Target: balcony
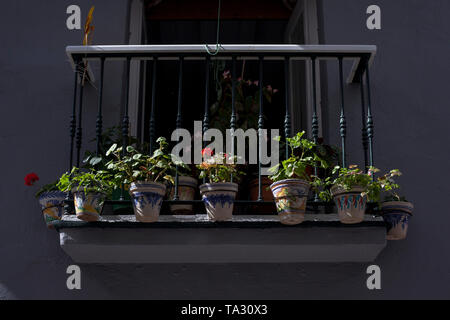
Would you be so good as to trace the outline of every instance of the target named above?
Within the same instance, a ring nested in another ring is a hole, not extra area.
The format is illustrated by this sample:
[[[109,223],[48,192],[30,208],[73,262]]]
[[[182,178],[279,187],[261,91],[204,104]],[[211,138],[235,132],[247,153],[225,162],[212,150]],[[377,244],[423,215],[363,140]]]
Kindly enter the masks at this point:
[[[320,202],[314,196],[308,201],[306,221],[300,225],[289,227],[281,225],[276,215],[263,209],[273,206],[273,202],[263,199],[261,166],[258,158],[258,197],[254,199],[243,198],[235,201],[237,209],[234,213],[233,221],[220,223],[206,222],[201,200],[183,201],[178,199],[178,177],[175,182],[174,199],[165,199],[159,222],[149,224],[136,222],[133,215],[104,215],[100,222],[83,222],[68,214],[53,224],[60,233],[60,245],[78,263],[163,263],[276,262],[362,262],[373,261],[385,245],[386,225],[371,206],[363,223],[351,226],[340,224],[334,211],[333,204]],[[291,61],[304,60],[311,68],[312,111],[310,135],[315,142],[319,139],[319,115],[316,97],[319,60],[337,61],[339,68],[339,84],[341,99],[341,111],[339,117],[341,146],[340,165],[347,166],[346,142],[347,130],[346,126],[344,90],[346,83],[358,83],[361,91],[362,138],[361,151],[364,155],[364,167],[373,166],[373,125],[370,95],[369,68],[376,52],[376,46],[361,45],[222,45],[216,55],[209,55],[203,45],[125,45],[121,46],[69,46],[66,50],[74,70],[74,94],[70,125],[70,158],[69,167],[80,166],[82,145],[83,88],[80,84],[80,73],[87,70],[90,77],[94,78],[92,72],[84,67],[86,62],[100,64],[100,75],[96,86],[98,90],[98,109],[96,125],[96,146],[99,153],[103,124],[103,109],[102,102],[105,60],[121,60],[126,62],[125,93],[129,98],[131,89],[130,70],[132,61],[150,61],[152,66],[151,110],[148,126],[150,151],[154,150],[156,117],[154,112],[160,107],[156,103],[157,65],[162,61],[171,61],[178,65],[178,93],[177,116],[173,121],[177,128],[183,128],[183,114],[189,111],[183,109],[183,67],[191,61],[203,61],[205,68],[204,112],[201,116],[203,133],[210,128],[210,93],[209,84],[211,63],[216,60],[225,60],[231,62],[231,74],[233,85],[230,128],[236,129],[235,85],[237,77],[236,66],[238,61],[256,61],[259,69],[259,88],[262,93],[264,66],[268,61],[277,61],[283,66],[285,94],[282,128],[283,136],[288,138],[293,132],[291,117],[294,109],[289,100]],[[189,216],[169,215],[168,206],[175,204],[192,204],[196,215]],[[130,122],[129,105],[127,98],[121,123],[124,146],[128,140]],[[260,102],[257,129],[264,129],[264,106]],[[344,59],[354,62],[345,82],[343,71]],[[107,206],[130,204],[129,200],[106,200]]]

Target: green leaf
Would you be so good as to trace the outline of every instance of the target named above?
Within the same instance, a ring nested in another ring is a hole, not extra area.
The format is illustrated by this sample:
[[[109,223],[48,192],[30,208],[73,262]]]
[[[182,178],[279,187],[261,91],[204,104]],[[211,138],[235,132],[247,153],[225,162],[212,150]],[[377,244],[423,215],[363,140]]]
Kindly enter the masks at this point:
[[[102,157],[94,157],[88,162],[93,166],[94,166],[98,164],[102,161]]]
[[[115,144],[114,144],[110,147],[106,153],[106,156],[110,156],[109,155],[116,150],[117,146],[116,142]]]

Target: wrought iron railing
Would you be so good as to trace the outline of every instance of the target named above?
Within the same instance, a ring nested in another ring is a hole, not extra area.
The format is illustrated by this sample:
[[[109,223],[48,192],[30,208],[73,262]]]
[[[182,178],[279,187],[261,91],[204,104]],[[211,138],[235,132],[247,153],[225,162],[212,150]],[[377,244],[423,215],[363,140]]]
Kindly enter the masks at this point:
[[[130,94],[130,65],[132,60],[152,60],[152,88],[149,126],[150,150],[154,150],[156,118],[155,120],[156,100],[157,66],[159,60],[175,60],[179,65],[178,88],[178,100],[176,122],[176,128],[181,128],[183,113],[182,105],[183,79],[183,65],[190,60],[205,60],[205,104],[203,118],[203,133],[210,128],[209,94],[210,64],[213,59],[231,60],[232,94],[232,106],[230,122],[230,129],[236,130],[235,92],[236,88],[236,60],[257,60],[259,64],[259,93],[262,95],[264,67],[264,60],[280,60],[284,62],[285,97],[284,134],[287,138],[292,134],[289,92],[290,64],[290,60],[306,60],[311,66],[312,107],[311,130],[313,140],[317,142],[319,138],[319,122],[316,96],[317,90],[316,74],[317,60],[336,60],[339,66],[340,106],[339,132],[341,140],[341,164],[346,167],[346,144],[347,128],[345,111],[343,62],[346,58],[354,61],[347,83],[359,83],[361,94],[362,140],[365,167],[373,165],[373,139],[374,135],[370,91],[369,68],[376,52],[376,46],[368,45],[222,45],[218,54],[213,56],[209,55],[204,45],[101,45],[97,46],[68,46],[66,50],[75,72],[73,103],[70,124],[70,150],[69,169],[74,165],[74,149],[76,149],[76,166],[80,166],[82,141],[83,87],[78,85],[79,74],[86,71],[83,67],[85,61],[100,61],[100,76],[98,84],[98,111],[96,123],[96,149],[99,154],[103,124],[103,111],[102,107],[105,60],[126,60],[126,98]],[[273,205],[272,201],[262,201],[261,162],[258,160],[258,200],[236,200],[236,205]],[[165,200],[164,204],[193,204],[199,207],[201,200],[178,200],[178,175],[177,173],[173,200]],[[128,100],[127,98],[121,126],[124,146],[127,144],[129,132]],[[264,116],[263,99],[259,98],[258,129],[264,129]],[[308,201],[308,207],[314,211],[320,206],[327,207],[331,204],[320,202],[317,197]],[[127,200],[108,200],[112,204],[120,204]]]

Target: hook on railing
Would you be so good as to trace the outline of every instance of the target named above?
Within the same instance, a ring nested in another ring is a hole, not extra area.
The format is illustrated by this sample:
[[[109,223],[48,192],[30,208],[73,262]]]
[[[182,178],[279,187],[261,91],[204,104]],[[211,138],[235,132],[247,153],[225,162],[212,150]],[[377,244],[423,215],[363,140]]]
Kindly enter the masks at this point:
[[[220,24],[220,20],[221,4],[221,0],[218,0],[218,13],[217,22],[216,41],[216,45],[215,50],[214,52],[210,51],[210,50],[207,44],[204,45],[205,49],[208,54],[213,56],[218,54],[220,50],[222,47],[219,43]]]

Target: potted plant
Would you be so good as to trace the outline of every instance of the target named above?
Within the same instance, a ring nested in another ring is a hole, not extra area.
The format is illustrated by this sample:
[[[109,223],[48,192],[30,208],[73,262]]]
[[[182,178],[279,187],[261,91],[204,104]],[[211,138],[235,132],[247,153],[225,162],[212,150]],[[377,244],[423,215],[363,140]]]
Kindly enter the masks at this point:
[[[245,130],[252,128],[258,128],[259,108],[259,80],[252,81],[243,79],[243,77],[239,77],[236,81],[235,86],[235,110],[238,116],[236,120],[236,127]],[[210,108],[211,127],[218,129],[224,134],[229,127],[229,120],[231,116],[232,96],[232,90],[233,86],[231,74],[229,70],[225,70],[220,78],[216,83],[217,100]],[[262,93],[265,106],[271,105],[274,96],[278,91],[278,89],[274,89],[270,84],[262,87]]]
[[[122,147],[117,148],[117,144],[112,145],[105,155],[114,154],[115,160],[108,161],[107,168],[114,171],[116,181],[125,184],[130,184],[129,194],[132,200],[134,212],[137,220],[141,222],[154,222],[158,220],[163,198],[166,193],[166,181],[173,184],[174,180],[173,176],[177,165],[180,167],[186,167],[182,162],[175,160],[173,156],[167,153],[168,144],[165,138],[161,137],[156,140],[160,147],[155,150],[152,156],[140,153],[131,146],[127,147],[124,154]]]
[[[332,171],[332,175],[326,178],[322,182],[320,179],[315,181],[316,186],[322,184],[323,189],[318,195],[324,200],[329,200],[334,199],[338,212],[341,223],[348,224],[353,224],[363,222],[366,209],[367,201],[378,202],[382,191],[387,190],[394,187],[392,177],[397,174],[398,170],[392,170],[383,176],[374,179],[374,174],[380,170],[374,167],[369,167],[367,172],[362,171],[357,165],[351,165],[347,168],[343,168],[337,165]]]
[[[269,186],[274,197],[281,224],[294,225],[303,222],[306,208],[307,198],[309,193],[312,177],[308,170],[309,167],[325,167],[327,163],[322,160],[320,156],[312,151],[316,146],[314,142],[303,137],[305,133],[304,131],[297,133],[294,137],[286,139],[286,143],[290,150],[290,157],[270,169],[273,174],[269,178],[274,182]]]
[[[57,184],[60,191],[67,192],[72,192],[74,197],[75,212],[77,217],[81,220],[88,221],[98,221],[103,208],[104,202],[108,196],[110,196],[112,191],[116,186],[114,182],[113,177],[108,171],[94,171],[96,170],[83,171],[78,168],[74,167],[70,173],[66,173],[62,175]]]
[[[380,181],[383,185],[384,189],[388,194],[380,205],[380,211],[383,218],[386,223],[387,231],[386,240],[401,240],[406,238],[407,234],[409,221],[412,216],[414,206],[411,202],[407,201],[405,197],[398,194],[395,190],[399,188],[399,185],[394,180],[394,176],[400,176],[402,173],[398,170],[392,170],[387,174],[379,178]]]
[[[64,209],[64,202],[66,198],[66,194],[60,191],[57,186],[57,181],[43,186],[38,190],[35,196],[38,200],[40,204],[44,219],[48,228],[53,228],[52,222],[61,219]],[[26,175],[24,181],[25,179],[25,185],[29,186],[33,186],[39,179],[38,175],[34,172]]]
[[[233,211],[234,203],[238,189],[238,184],[231,182],[231,178],[236,179],[243,173],[236,169],[236,157],[231,157],[224,153],[218,153],[213,155],[211,152],[206,153],[204,148],[203,152],[204,156],[203,162],[196,167],[200,170],[199,178],[208,181],[199,187],[202,199],[205,204],[206,211],[209,219],[213,221],[224,221],[231,220]]]
[[[83,162],[83,168],[88,169],[103,170],[107,170],[107,164],[112,158],[106,155],[106,151],[114,144],[120,145],[123,141],[122,129],[121,126],[113,126],[105,129],[102,133],[100,138],[99,151],[98,153],[90,150],[85,151]],[[114,189],[111,195],[111,200],[131,200],[129,193],[129,184],[125,184],[117,188]],[[132,145],[143,153],[148,153],[149,148],[149,144],[145,142],[140,142],[135,136],[127,135],[127,145]],[[132,209],[132,203],[126,201],[119,204],[113,204],[111,207],[114,214],[129,213]],[[91,143],[96,142],[96,139],[91,139]]]

